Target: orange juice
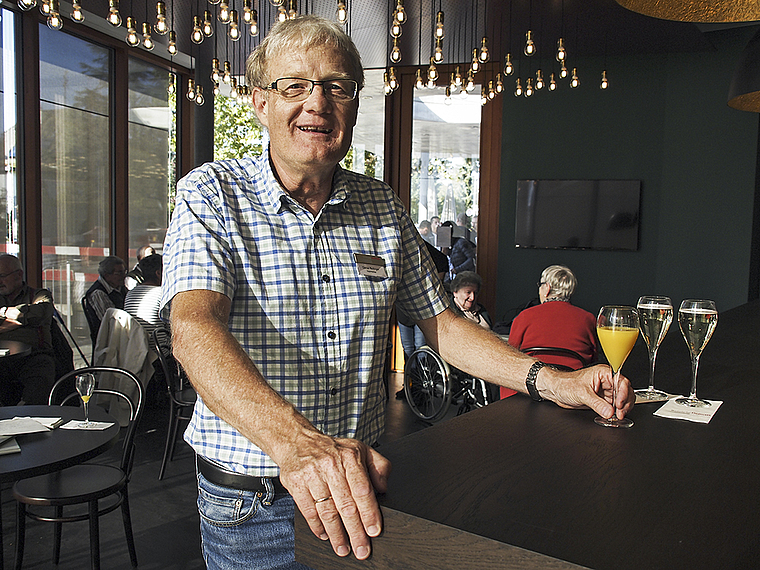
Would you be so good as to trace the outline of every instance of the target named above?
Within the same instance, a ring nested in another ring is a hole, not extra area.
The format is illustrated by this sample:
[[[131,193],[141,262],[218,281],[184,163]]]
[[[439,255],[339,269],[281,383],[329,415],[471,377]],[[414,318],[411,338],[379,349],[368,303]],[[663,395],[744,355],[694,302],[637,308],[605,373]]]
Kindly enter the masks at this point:
[[[619,327],[597,327],[597,334],[605,355],[611,367],[616,373],[622,366],[633,347],[639,334],[639,328]]]

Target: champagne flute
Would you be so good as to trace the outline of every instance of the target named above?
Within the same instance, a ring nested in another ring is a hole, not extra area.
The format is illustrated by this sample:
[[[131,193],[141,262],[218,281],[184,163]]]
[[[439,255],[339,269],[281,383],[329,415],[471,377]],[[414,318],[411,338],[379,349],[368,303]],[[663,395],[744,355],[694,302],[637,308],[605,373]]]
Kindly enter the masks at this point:
[[[76,376],[75,387],[82,400],[84,409],[84,420],[83,427],[89,427],[90,424],[88,414],[88,405],[94,389],[95,381],[94,375],[90,373],[84,373]]]
[[[637,308],[641,333],[648,347],[650,369],[649,384],[648,388],[635,391],[637,398],[644,400],[658,400],[667,399],[668,395],[664,392],[654,389],[655,362],[659,346],[669,329],[673,318],[673,310],[671,298],[663,296],[643,296],[638,299]]]
[[[711,406],[709,402],[696,398],[696,385],[699,360],[701,353],[711,337],[717,325],[718,315],[714,301],[708,300],[687,299],[682,302],[679,311],[679,325],[691,355],[692,380],[691,389],[689,397],[682,397],[675,400],[679,404],[691,407],[702,407]]]
[[[613,405],[613,412],[610,418],[595,417],[595,423],[606,427],[627,428],[633,427],[633,421],[628,418],[618,419],[616,415],[615,404],[620,378],[620,370],[637,340],[639,333],[639,316],[637,310],[630,306],[613,306],[609,305],[601,307],[597,320],[597,334],[604,353],[614,373],[612,401]]]

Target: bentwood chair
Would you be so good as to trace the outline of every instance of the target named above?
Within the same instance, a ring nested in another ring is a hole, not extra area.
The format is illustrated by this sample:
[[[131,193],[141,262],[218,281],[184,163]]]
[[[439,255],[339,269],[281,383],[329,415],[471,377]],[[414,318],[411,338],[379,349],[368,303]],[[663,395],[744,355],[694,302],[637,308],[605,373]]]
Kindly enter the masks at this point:
[[[577,361],[578,365],[568,365],[556,364],[551,361],[555,359],[550,358],[548,363],[562,370],[570,371],[582,368],[590,364],[580,354],[573,350],[559,347],[529,347],[527,348],[521,348],[521,351],[542,361],[548,356],[561,357],[565,359],[569,358]]]
[[[167,328],[160,326],[153,330],[152,337],[165,380],[170,401],[169,406],[169,418],[165,443],[165,447],[158,478],[159,480],[163,478],[167,464],[173,458],[180,421],[190,419],[197,395],[187,378],[178,362],[174,359],[171,344],[171,333]]]
[[[133,567],[137,567],[137,562],[128,499],[128,486],[134,458],[134,439],[136,428],[141,416],[144,402],[142,385],[136,376],[127,370],[110,367],[85,367],[65,375],[54,384],[49,397],[51,403],[60,399],[56,393],[60,389],[71,385],[71,378],[83,373],[93,373],[96,378],[96,386],[91,404],[100,393],[124,399],[130,411],[130,420],[124,431],[121,459],[118,466],[90,463],[73,466],[54,473],[21,480],[14,484],[13,493],[17,503],[17,535],[15,569],[20,570],[23,561],[26,518],[54,523],[53,563],[58,565],[63,523],[89,520],[90,534],[91,566],[93,570],[100,570],[99,517],[121,507],[122,516],[130,559]],[[130,391],[134,397],[115,389],[98,389],[99,376],[104,373],[123,377],[129,381]],[[76,509],[64,517],[64,508],[85,504],[88,510]],[[62,406],[79,395],[75,392],[62,400]]]

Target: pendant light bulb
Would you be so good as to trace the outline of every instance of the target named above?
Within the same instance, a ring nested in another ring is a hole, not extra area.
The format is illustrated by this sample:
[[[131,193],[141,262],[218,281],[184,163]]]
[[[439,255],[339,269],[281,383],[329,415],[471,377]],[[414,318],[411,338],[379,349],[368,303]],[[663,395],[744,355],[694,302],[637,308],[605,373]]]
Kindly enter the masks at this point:
[[[216,97],[220,95],[220,87],[219,82],[215,82],[213,88],[212,92],[215,98]]]
[[[551,91],[555,91],[557,87],[557,83],[556,82],[554,73],[553,72],[550,74],[549,89]]]
[[[188,89],[186,93],[186,98],[191,101],[194,101],[196,96],[195,85],[195,83],[193,79],[188,79]]]
[[[222,1],[219,5],[219,10],[218,17],[219,21],[224,24],[228,24],[230,20],[230,14],[229,3]]]
[[[430,63],[427,74],[429,82],[433,82],[437,81],[439,75],[433,57],[430,58]]]
[[[169,37],[167,49],[170,55],[174,56],[178,54],[178,49],[176,43],[176,33],[173,29],[169,33]]]
[[[557,50],[555,58],[559,62],[563,62],[566,58],[566,51],[564,45],[564,40],[560,36],[557,43]]]
[[[36,0],[18,0],[18,7],[24,11],[28,11],[34,8],[37,4]]]
[[[544,82],[542,72],[539,68],[536,73],[536,79],[535,86],[536,90],[541,90],[544,86]]]
[[[127,17],[127,35],[125,39],[128,45],[134,47],[139,46],[140,40],[135,27],[135,23],[132,17]]]
[[[336,14],[336,18],[338,22],[342,25],[346,25],[348,18],[348,14],[346,4],[344,0],[338,0]]]
[[[438,11],[436,18],[436,25],[434,33],[434,37],[437,39],[443,39],[445,35],[444,22],[444,11]]]
[[[527,56],[533,56],[536,50],[534,42],[532,36],[532,31],[528,29],[526,36],[526,43],[524,49],[524,54]]]
[[[241,35],[238,22],[238,15],[237,11],[233,9],[230,13],[230,18],[228,34],[229,38],[233,41],[237,41],[240,39]]]
[[[195,100],[196,105],[201,106],[205,103],[205,99],[203,95],[203,90],[202,85],[197,85],[196,89],[196,93]]]
[[[455,83],[456,87],[460,87],[461,88],[463,84],[463,79],[460,70],[459,66],[457,66],[455,72]]]
[[[394,14],[394,19],[402,24],[406,22],[407,18],[403,3],[403,0],[397,0],[396,8]]]
[[[74,0],[72,4],[72,12],[70,16],[73,21],[79,23],[83,22],[85,20],[85,16],[80,3],[78,0]]]
[[[298,14],[296,7],[297,7],[297,0],[290,0],[290,6],[288,12],[288,19],[292,19],[291,20],[296,18]]]
[[[279,22],[283,22],[287,20],[288,19],[287,12],[284,6],[280,5],[278,9],[278,20]]]
[[[607,77],[606,70],[603,70],[602,75],[602,77],[600,85],[600,89],[604,89],[603,90],[608,88],[609,84]]]
[[[231,69],[231,65],[229,61],[225,61],[223,64],[223,69],[224,69],[222,77],[222,81],[226,84],[230,85],[232,80]]]
[[[485,106],[488,102],[489,101],[487,91],[485,87],[485,85],[484,84],[481,88],[480,98],[481,106]]]
[[[402,55],[400,48],[398,44],[398,38],[393,38],[393,47],[390,54],[390,60],[394,63],[398,63],[401,61]]]
[[[212,82],[217,83],[221,80],[221,75],[219,65],[220,63],[218,58],[212,58],[212,71],[210,75]]]
[[[150,34],[150,28],[151,30],[150,24],[146,22],[142,24],[143,38],[143,47],[149,51],[153,49],[155,45]]]
[[[442,46],[442,39],[436,39],[436,44],[433,57],[436,63],[440,64],[444,61],[444,56]]]
[[[393,90],[390,86],[389,79],[389,75],[387,71],[386,71],[383,76],[384,82],[384,94],[387,96],[391,94]]]
[[[191,40],[196,44],[201,44],[205,36],[204,35],[201,26],[200,17],[196,15],[193,18],[193,29],[191,35]]]
[[[402,27],[399,21],[395,19],[394,19],[390,28],[390,35],[395,38],[401,37],[402,33]]]
[[[421,69],[417,69],[416,72],[416,78],[415,85],[417,89],[423,89],[424,87],[424,83],[422,77],[422,73]]]
[[[525,97],[530,97],[534,94],[533,83],[532,78],[529,77],[526,82],[525,92],[524,93]]]
[[[478,59],[481,64],[487,63],[490,59],[490,54],[489,50],[487,46],[487,37],[484,36],[482,39],[480,51],[478,55]]]
[[[158,0],[156,7],[156,22],[154,26],[154,31],[160,35],[164,35],[168,33],[169,29],[168,23],[166,17],[166,11],[165,2]]]
[[[578,79],[577,72],[577,68],[573,68],[570,84],[571,88],[577,88],[580,84],[579,77]]]
[[[470,70],[467,75],[467,78],[465,86],[465,90],[468,92],[472,92],[475,88],[474,74],[473,74]]]
[[[167,87],[167,92],[170,96],[171,95],[175,94],[176,90],[176,86],[174,76],[175,75],[171,74],[170,77]]]
[[[284,1],[285,0],[269,0],[270,4],[275,7],[278,7],[283,5]]]
[[[398,89],[399,85],[395,71],[395,67],[390,67],[389,74],[389,84],[392,90],[394,90]]]
[[[205,37],[209,37],[213,36],[214,30],[213,24],[211,20],[212,16],[209,10],[204,10],[204,17],[201,29]]]
[[[497,73],[496,78],[496,82],[495,86],[497,94],[498,93],[502,93],[504,89],[504,87],[501,73]]]
[[[119,12],[119,5],[118,0],[109,0],[109,13],[106,19],[111,25],[115,27],[119,27],[122,23],[122,19]]]
[[[489,101],[496,97],[496,91],[493,80],[489,80],[488,93],[487,93]]]
[[[252,22],[252,5],[251,0],[244,0],[243,15],[243,22],[249,26]]]
[[[49,0],[41,0],[40,7],[39,6],[40,12],[40,13],[46,16],[50,15],[51,11]]]
[[[252,17],[249,32],[251,36],[258,36],[259,32],[258,18],[258,14],[255,8],[252,12]]]
[[[563,79],[567,77],[568,73],[567,67],[566,67],[564,62],[562,62],[560,70],[560,78]]]
[[[523,90],[519,76],[516,80],[516,84],[514,94],[517,98],[523,94]]]
[[[511,53],[507,53],[506,58],[505,56],[504,74],[507,76],[511,75],[514,71],[514,66],[512,60]]]
[[[451,95],[452,91],[452,90],[451,86],[447,86],[445,89],[445,96],[444,101],[445,105],[449,105],[449,107],[452,103]]]
[[[47,26],[52,30],[60,30],[63,26],[63,20],[60,14],[57,10],[51,10],[47,18]]]
[[[480,62],[478,58],[478,51],[475,47],[473,50],[473,55],[471,63],[470,69],[473,74],[477,73],[480,69]]]

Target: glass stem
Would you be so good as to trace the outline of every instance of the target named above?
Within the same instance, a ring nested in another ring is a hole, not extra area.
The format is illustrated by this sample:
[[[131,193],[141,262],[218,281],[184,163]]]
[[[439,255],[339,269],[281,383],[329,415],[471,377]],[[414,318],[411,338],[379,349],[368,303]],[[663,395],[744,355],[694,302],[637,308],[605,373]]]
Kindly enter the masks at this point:
[[[88,402],[83,402],[84,410],[85,423],[89,423],[88,416]]]
[[[612,401],[613,411],[610,420],[617,420],[616,411],[617,388],[618,386],[620,371],[620,367],[613,375],[612,397]]]
[[[697,399],[696,392],[697,375],[698,371],[699,362],[700,354],[697,354],[692,357],[691,363],[692,367],[692,379],[691,390],[689,398],[692,399]]]
[[[655,364],[657,353],[657,346],[655,349],[649,353],[650,373],[649,382],[649,386],[648,390],[651,392],[654,392],[654,382]]]

